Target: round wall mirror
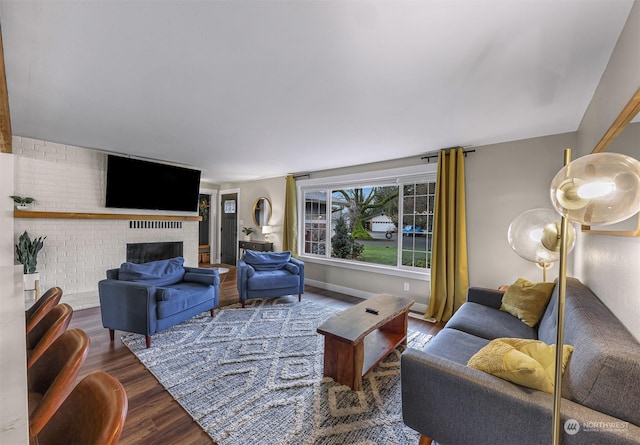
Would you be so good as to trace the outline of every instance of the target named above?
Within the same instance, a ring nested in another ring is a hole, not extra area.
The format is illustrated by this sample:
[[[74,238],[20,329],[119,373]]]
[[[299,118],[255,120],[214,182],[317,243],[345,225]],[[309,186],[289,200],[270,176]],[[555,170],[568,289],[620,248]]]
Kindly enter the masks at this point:
[[[267,225],[270,219],[272,211],[271,203],[269,199],[265,197],[259,197],[255,202],[253,206],[253,213],[252,211],[254,221],[257,226],[260,227]]]

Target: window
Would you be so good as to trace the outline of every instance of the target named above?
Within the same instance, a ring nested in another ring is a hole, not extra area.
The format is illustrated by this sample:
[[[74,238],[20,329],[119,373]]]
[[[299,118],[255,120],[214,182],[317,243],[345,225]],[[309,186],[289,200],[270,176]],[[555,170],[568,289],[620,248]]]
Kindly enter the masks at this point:
[[[407,238],[402,244],[402,265],[425,268],[430,268],[431,252],[433,233],[433,214],[435,203],[435,182],[403,184],[402,206],[403,210],[402,225],[403,240]]]
[[[323,185],[320,180],[299,181],[299,195],[304,211],[303,226],[300,230],[304,256],[362,265],[382,266],[419,271],[426,271],[430,268],[433,226],[433,212],[435,204],[435,166],[423,166],[421,174],[416,174],[417,167],[393,170],[394,176],[388,177],[389,171],[360,176],[360,178],[326,178]]]
[[[326,251],[326,227],[327,217],[326,212],[327,206],[326,191],[317,191],[305,193],[305,244],[304,252],[316,255],[325,255]]]

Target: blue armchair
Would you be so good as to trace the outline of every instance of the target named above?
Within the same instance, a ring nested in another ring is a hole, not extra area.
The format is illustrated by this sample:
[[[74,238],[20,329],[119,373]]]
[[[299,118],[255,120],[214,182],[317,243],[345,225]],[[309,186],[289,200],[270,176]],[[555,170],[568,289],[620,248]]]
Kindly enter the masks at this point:
[[[219,285],[220,281],[218,269],[183,267],[184,258],[179,257],[170,259],[139,264],[131,263],[123,263],[119,269],[107,270],[107,279],[99,281],[98,286],[103,326],[109,330],[111,342],[114,340],[114,329],[145,335],[146,346],[150,348],[152,335],[205,311],[210,311],[212,318],[218,305]]]
[[[246,250],[238,263],[237,272],[237,286],[240,302],[244,308],[247,299],[254,298],[269,298],[293,294],[297,294],[299,302],[304,291],[304,263],[291,257],[291,252],[265,252],[261,253],[250,250]]]

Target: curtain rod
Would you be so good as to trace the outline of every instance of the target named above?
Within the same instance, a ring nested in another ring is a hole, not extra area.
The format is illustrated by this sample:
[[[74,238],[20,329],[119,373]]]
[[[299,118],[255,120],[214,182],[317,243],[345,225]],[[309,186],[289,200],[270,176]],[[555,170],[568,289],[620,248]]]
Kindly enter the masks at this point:
[[[422,156],[421,159],[426,159],[428,163],[429,161],[430,163],[430,159],[434,158],[438,158],[438,153],[434,153],[436,154],[430,154]],[[463,154],[465,158],[466,157],[468,153],[473,153],[477,150],[473,149],[469,149],[471,150],[463,150]],[[438,150],[438,152],[443,150],[447,150],[457,148],[461,148],[459,147],[448,147],[450,148],[446,148]]]

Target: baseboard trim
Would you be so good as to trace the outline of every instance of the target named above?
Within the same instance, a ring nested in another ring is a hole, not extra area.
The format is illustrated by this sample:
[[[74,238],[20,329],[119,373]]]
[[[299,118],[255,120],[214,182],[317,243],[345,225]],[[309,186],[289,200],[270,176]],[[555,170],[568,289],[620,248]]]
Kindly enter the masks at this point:
[[[305,283],[312,286],[323,289],[356,297],[365,300],[371,298],[376,295],[378,295],[378,293],[369,292],[347,287],[305,278]],[[415,303],[411,308],[411,313],[416,313],[423,314],[427,309],[427,304]]]

